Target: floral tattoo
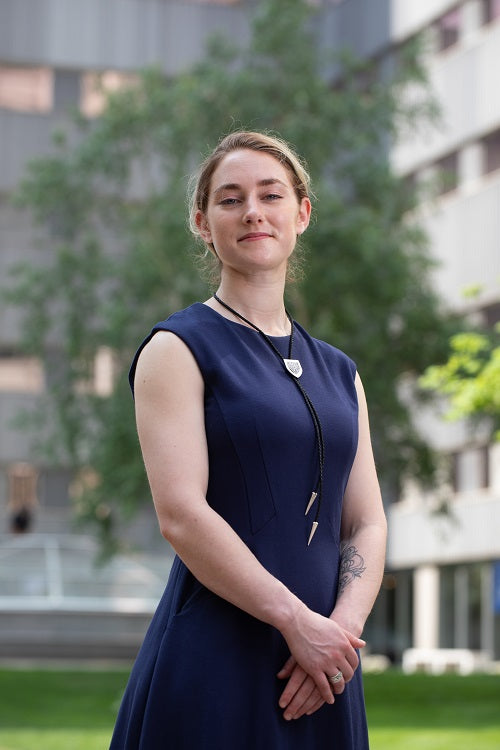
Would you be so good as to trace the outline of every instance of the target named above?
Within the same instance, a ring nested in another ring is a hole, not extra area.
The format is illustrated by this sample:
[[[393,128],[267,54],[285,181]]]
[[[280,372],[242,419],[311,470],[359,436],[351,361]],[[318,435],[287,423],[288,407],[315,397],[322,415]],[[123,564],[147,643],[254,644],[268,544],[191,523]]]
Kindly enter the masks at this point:
[[[343,549],[341,553],[339,576],[338,595],[342,594],[346,587],[356,578],[360,578],[362,574],[366,569],[363,558],[359,553],[357,549],[354,545],[346,545]]]

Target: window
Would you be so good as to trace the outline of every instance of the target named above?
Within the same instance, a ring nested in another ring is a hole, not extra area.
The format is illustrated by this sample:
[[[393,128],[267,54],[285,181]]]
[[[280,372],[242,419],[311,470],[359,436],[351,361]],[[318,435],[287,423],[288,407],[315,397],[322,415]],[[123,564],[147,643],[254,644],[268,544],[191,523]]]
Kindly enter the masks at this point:
[[[137,81],[137,77],[132,74],[128,74],[115,71],[107,71],[100,73],[96,72],[92,73],[83,73],[81,81],[80,110],[85,116],[90,118],[97,117],[101,114],[105,106],[107,94],[133,84]]]
[[[103,397],[108,396],[112,393],[114,387],[115,373],[115,364],[113,352],[110,348],[102,346],[97,350],[94,362],[94,389],[96,394]]]
[[[421,175],[416,171],[400,177],[400,197],[402,202],[401,205],[404,206],[404,211],[411,211],[420,203],[424,196],[422,188],[423,186]]]
[[[460,35],[461,21],[461,8],[457,7],[444,15],[435,22],[434,26],[437,33],[437,37],[438,51],[442,51],[457,43]]]
[[[102,397],[107,397],[112,393],[114,386],[116,371],[113,351],[109,347],[101,346],[97,350],[91,364],[87,366],[84,364],[82,368],[87,374],[77,381],[76,386],[77,393],[84,394],[92,393]]]
[[[8,502],[7,506],[9,514],[9,525],[11,533],[20,534],[25,533],[31,530],[34,512],[38,503],[37,492],[38,473],[36,469],[33,465],[26,463],[17,463],[9,467],[8,472]]]
[[[482,139],[483,151],[483,174],[487,174],[500,168],[500,128]]]
[[[455,567],[449,566],[440,567],[440,587],[439,606],[440,610],[439,623],[439,646],[442,648],[451,648],[455,647],[455,627],[456,593],[455,591],[456,579]]]
[[[414,196],[417,194],[419,187],[419,176],[417,171],[407,174],[401,178],[401,183],[402,189],[406,195],[410,196]]]
[[[456,189],[458,185],[458,152],[454,152],[447,155],[435,163],[435,165],[437,176],[437,190],[439,195],[443,195]]]
[[[489,485],[489,453],[488,446],[483,446],[479,447],[471,447],[452,454],[452,484],[455,492],[461,492],[487,488]]]
[[[483,16],[482,18],[483,24],[488,24],[500,17],[500,0],[483,0],[482,4],[483,8]]]
[[[51,111],[53,104],[53,71],[47,68],[28,68],[0,66],[0,107],[23,112],[41,113]]]
[[[439,644],[441,648],[467,648],[478,651],[483,646],[481,634],[484,616],[488,611],[488,607],[485,608],[484,591],[484,579],[489,575],[488,564],[475,563],[466,565],[452,566],[445,566],[440,569],[440,639]]]
[[[5,354],[0,356],[0,392],[23,393],[39,394],[43,389],[44,380],[43,373],[43,369],[40,362],[36,358],[19,356],[10,356]]]
[[[488,305],[483,306],[481,309],[482,320],[485,327],[491,330],[496,324],[500,322],[500,302],[496,302]]]

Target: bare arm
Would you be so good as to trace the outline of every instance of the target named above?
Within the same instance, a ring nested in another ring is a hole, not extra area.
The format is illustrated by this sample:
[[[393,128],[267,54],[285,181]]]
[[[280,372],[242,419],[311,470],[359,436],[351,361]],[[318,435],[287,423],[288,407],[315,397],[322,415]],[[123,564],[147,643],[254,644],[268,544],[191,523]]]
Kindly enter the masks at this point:
[[[364,391],[360,378],[356,375],[356,386],[359,408],[359,434],[357,451],[344,496],[341,529],[341,555],[337,601],[330,618],[336,622],[348,633],[360,636],[379,589],[384,567],[386,539],[386,523],[373,455],[369,429],[368,413]],[[315,712],[324,702],[310,678],[292,656],[278,675],[282,678],[290,678],[280,699],[280,704],[285,710],[285,716],[295,718]],[[344,680],[333,687],[336,694],[344,690]]]
[[[312,678],[324,700],[334,702],[326,676],[340,664],[347,677],[351,676],[359,661],[355,649],[363,643],[350,635],[334,621],[311,611],[277,579],[267,572],[231,527],[205,502],[208,479],[208,459],[203,410],[204,384],[195,360],[186,345],[175,334],[160,332],[146,345],[139,359],[135,379],[136,414],[139,437],[161,531],[196,578],[215,593],[259,619],[276,627],[285,637],[291,652]]]
[[[357,452],[344,497],[341,531],[342,547],[337,601],[332,616],[338,623],[351,632],[360,635],[379,590],[384,568],[387,527],[371,444],[366,400],[361,380],[357,374],[356,380],[359,408],[359,435]]]

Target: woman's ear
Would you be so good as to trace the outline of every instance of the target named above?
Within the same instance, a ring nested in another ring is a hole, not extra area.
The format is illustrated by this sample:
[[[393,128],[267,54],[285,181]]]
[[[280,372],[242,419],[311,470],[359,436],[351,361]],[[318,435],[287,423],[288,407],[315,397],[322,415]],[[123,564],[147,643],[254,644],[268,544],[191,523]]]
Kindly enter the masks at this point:
[[[205,243],[210,244],[212,243],[212,238],[211,234],[205,214],[203,214],[201,210],[197,210],[195,217],[195,223],[197,227],[201,237]]]
[[[310,199],[304,196],[301,201],[297,218],[296,227],[296,231],[297,235],[301,235],[307,228],[309,224],[312,209]]]

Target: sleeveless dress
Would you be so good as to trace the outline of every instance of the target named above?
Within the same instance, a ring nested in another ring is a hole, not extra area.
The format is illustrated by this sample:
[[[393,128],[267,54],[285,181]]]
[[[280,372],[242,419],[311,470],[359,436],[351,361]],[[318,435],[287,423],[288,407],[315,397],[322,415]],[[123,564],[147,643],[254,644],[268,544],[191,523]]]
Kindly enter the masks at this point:
[[[255,330],[229,320],[202,303],[196,303],[156,325],[137,351],[130,373],[132,389],[137,359],[143,347],[158,330],[171,331],[182,339],[194,355],[205,382],[204,408],[209,460],[208,502],[232,527],[268,571],[279,579],[310,608],[328,617],[334,607],[338,582],[340,525],[343,495],[357,448],[358,430],[354,363],[341,351],[312,337],[296,323],[293,357],[299,359],[304,370],[300,380],[319,414],[325,441],[324,489],[318,527],[311,544],[307,545],[315,507],[305,516],[305,508],[318,479],[318,460],[313,421],[301,394],[272,349]],[[367,750],[368,742],[360,667],[333,705],[326,704],[313,715],[286,722],[277,701],[286,683],[275,676],[290,654],[284,639],[276,629],[253,617],[206,589],[176,556],[163,594],[131,673],[118,716],[110,750],[309,750],[317,747],[334,750]],[[290,337],[270,337],[285,358]]]

